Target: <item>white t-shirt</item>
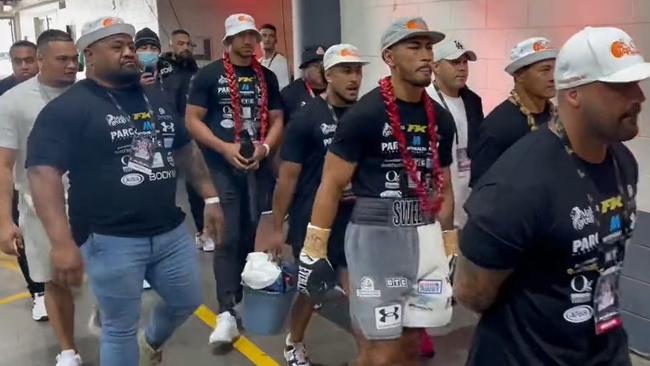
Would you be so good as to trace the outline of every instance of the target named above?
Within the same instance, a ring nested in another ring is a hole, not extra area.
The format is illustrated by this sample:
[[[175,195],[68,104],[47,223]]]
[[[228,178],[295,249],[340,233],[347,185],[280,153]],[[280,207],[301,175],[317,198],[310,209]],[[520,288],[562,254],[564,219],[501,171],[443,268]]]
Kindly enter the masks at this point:
[[[276,52],[274,56],[270,58],[260,58],[260,63],[267,68],[274,72],[278,80],[280,91],[289,84],[290,80],[289,75],[289,71],[287,59],[281,54]]]
[[[25,167],[27,148],[27,140],[38,115],[47,103],[63,93],[68,88],[53,88],[40,83],[36,76],[11,89],[0,97],[0,148],[16,150],[16,159],[14,167],[14,186],[21,196],[21,212],[26,207],[22,207],[22,202],[26,203],[29,208],[33,208]],[[64,177],[64,185],[67,192],[67,177]]]
[[[455,123],[457,134],[454,138],[452,149],[454,161],[450,168],[455,201],[454,214],[454,225],[461,227],[466,223],[467,216],[463,208],[464,203],[468,198],[471,191],[469,187],[470,173],[470,161],[467,155],[468,143],[468,121],[464,103],[461,97],[452,98],[440,92],[444,99],[444,104],[434,87],[430,85],[426,89],[429,96],[441,105],[449,110],[453,117]]]

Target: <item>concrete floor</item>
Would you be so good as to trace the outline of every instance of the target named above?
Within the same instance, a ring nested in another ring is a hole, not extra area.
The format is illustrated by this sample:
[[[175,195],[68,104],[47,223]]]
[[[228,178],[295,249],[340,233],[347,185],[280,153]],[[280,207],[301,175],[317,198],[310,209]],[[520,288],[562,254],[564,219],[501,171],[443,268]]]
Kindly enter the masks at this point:
[[[0,366],[49,366],[55,364],[54,358],[58,351],[56,341],[48,324],[34,322],[31,318],[31,300],[24,299],[0,306]],[[306,339],[312,359],[317,365],[337,366],[344,365],[356,355],[355,341],[347,330],[349,323],[346,303],[330,303],[314,317],[307,332]],[[209,346],[207,340],[211,329],[195,315],[183,325],[164,348],[164,366],[250,365],[254,364],[237,350],[216,350]],[[455,366],[464,364],[477,316],[458,306],[451,325],[444,329],[438,329],[431,333],[435,335],[437,354],[435,360],[422,360],[422,366]],[[93,299],[87,284],[76,293],[76,339],[85,366],[99,366],[98,355],[98,339],[89,333],[86,326],[93,304]],[[284,335],[265,337],[247,335],[251,342],[276,362],[268,361],[262,365],[284,365],[283,355]],[[8,258],[0,258],[0,299],[23,292],[24,284],[20,273],[8,268]],[[202,253],[200,257],[205,300],[204,305],[213,310],[217,310],[210,254]],[[149,290],[143,296],[143,319],[148,319],[148,313],[158,296]],[[650,366],[650,362],[634,359],[635,366]],[[179,189],[179,203],[185,207],[184,192]],[[192,224],[188,218],[188,226]]]

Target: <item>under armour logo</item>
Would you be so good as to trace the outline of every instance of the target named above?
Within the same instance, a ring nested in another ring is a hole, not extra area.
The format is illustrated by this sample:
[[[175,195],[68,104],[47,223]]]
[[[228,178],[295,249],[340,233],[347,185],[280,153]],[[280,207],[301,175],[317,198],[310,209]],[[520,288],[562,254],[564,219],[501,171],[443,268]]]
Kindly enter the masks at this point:
[[[174,123],[171,123],[161,122],[161,127],[162,125],[163,132],[168,133],[175,133],[175,127]]]
[[[385,311],[388,309],[384,308],[383,308],[379,310],[379,314],[381,315],[380,320],[380,322],[384,323],[388,320],[386,319],[391,319],[397,321],[400,317],[399,312],[400,308],[398,306],[394,306],[392,311],[390,312]]]
[[[396,304],[387,306],[375,308],[375,325],[378,330],[393,328],[401,326],[402,306],[401,304]]]
[[[458,41],[454,41],[454,43],[457,49],[462,50],[464,49],[463,44]]]

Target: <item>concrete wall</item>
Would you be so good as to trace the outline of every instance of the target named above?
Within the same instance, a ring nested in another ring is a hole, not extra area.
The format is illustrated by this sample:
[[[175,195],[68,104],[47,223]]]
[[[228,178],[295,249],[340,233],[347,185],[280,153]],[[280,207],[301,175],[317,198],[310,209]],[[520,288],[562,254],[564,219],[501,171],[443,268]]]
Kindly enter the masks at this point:
[[[223,51],[221,41],[225,33],[224,22],[227,16],[236,13],[247,13],[254,17],[258,26],[264,23],[270,23],[275,25],[278,31],[278,50],[285,55],[291,63],[293,55],[292,48],[292,23],[291,0],[195,0],[171,0],[173,10],[169,0],[158,0],[158,9],[161,39],[164,45],[168,44],[168,34],[176,28],[184,28],[196,38],[212,38],[212,59],[220,58]]]
[[[157,10],[156,0],[66,0],[66,9],[59,9],[58,1],[19,11],[18,16],[20,23],[20,38],[35,42],[36,38],[34,23],[34,17],[48,17],[50,21],[49,29],[58,29],[65,30],[67,25],[74,26],[77,39],[80,35],[84,23],[102,16],[117,16],[132,24],[138,29],[149,27],[155,31],[158,31]]]

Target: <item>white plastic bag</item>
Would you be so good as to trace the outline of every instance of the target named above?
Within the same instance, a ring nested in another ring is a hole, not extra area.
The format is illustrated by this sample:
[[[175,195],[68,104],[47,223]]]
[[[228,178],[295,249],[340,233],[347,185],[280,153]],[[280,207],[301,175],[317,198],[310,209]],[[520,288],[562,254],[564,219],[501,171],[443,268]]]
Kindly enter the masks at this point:
[[[272,261],[270,256],[266,253],[262,252],[252,252],[248,254],[246,263],[241,276],[244,284],[254,290],[261,290],[273,284],[277,280],[281,273],[280,267]]]

